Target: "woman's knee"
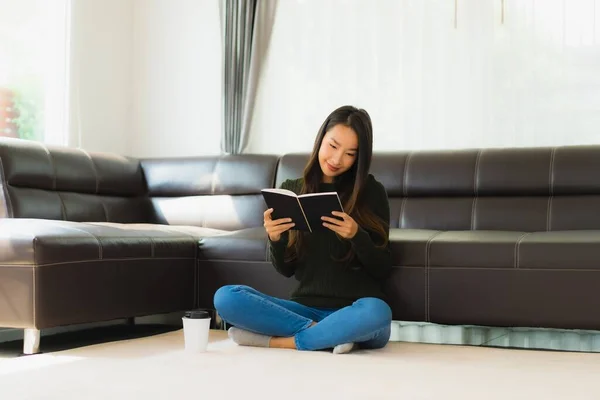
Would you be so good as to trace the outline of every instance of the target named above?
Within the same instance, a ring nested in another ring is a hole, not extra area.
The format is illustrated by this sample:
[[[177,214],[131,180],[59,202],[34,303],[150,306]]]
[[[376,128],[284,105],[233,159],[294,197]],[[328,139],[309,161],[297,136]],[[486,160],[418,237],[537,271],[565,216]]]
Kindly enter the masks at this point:
[[[245,289],[245,287],[241,285],[227,285],[218,289],[215,293],[213,299],[214,307],[220,314],[225,313],[232,308],[237,306],[239,302],[239,293]]]
[[[368,316],[373,319],[382,323],[391,323],[392,319],[392,313],[391,309],[388,304],[384,301],[378,298],[368,297],[370,298],[362,298],[356,301],[354,304],[364,310],[364,314]]]

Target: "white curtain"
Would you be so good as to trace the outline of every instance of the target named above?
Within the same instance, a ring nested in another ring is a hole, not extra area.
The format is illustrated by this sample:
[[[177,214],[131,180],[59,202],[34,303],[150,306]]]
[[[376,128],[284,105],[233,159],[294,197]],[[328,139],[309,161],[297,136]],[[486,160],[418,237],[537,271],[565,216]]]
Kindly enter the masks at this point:
[[[354,104],[368,109],[374,124],[374,146],[376,150],[439,149],[479,147],[537,146],[600,143],[600,23],[600,0],[326,0],[291,0],[279,2],[268,55],[263,70],[256,101],[248,152],[276,153],[309,150],[320,124],[330,111],[341,104]]]
[[[223,65],[222,120],[222,151],[231,154],[238,154],[243,152],[247,144],[249,125],[251,120],[257,83],[263,59],[269,42],[276,4],[276,0],[224,0],[220,3],[221,9]]]

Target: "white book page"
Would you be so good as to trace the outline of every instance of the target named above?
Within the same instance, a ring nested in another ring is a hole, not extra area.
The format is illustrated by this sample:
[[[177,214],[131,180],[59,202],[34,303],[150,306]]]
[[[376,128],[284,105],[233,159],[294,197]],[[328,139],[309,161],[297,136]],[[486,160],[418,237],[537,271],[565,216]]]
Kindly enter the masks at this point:
[[[297,197],[297,195],[292,191],[285,189],[273,188],[269,188],[267,189],[262,189],[263,192],[267,192],[276,193],[293,197]]]
[[[327,195],[336,195],[337,197],[337,192],[320,192],[316,193],[310,193],[297,196],[301,198],[302,197],[320,196]]]

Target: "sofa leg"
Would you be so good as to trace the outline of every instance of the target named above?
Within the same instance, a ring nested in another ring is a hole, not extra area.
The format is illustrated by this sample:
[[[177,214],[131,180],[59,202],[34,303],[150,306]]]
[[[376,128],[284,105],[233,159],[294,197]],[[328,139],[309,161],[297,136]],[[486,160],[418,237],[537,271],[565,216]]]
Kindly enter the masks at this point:
[[[36,329],[24,329],[24,342],[23,353],[26,355],[30,355],[38,353],[39,351],[40,340],[41,334],[40,330]]]

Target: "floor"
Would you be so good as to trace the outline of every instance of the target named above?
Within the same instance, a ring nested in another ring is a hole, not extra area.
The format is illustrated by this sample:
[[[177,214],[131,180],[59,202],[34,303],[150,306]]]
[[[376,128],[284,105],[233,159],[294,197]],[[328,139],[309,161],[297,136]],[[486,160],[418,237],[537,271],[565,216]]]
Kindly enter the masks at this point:
[[[552,350],[583,352],[600,352],[600,331],[547,329],[541,328],[510,328],[475,326],[449,326],[422,322],[402,321],[392,321],[391,341],[419,343],[464,345],[509,348]],[[181,328],[181,313],[172,313],[136,318],[135,326],[123,326],[123,321],[119,320],[50,329],[43,332],[42,343],[43,350],[50,352],[108,341],[127,339],[155,334]],[[22,331],[0,329],[0,358],[15,357],[21,354],[22,340]]]
[[[152,324],[126,325],[119,324],[104,326],[50,335],[41,337],[41,353],[50,353],[98,344],[123,340],[128,340],[155,335],[181,329],[179,325]],[[15,340],[7,342],[0,342],[0,360],[4,358],[14,358],[23,356],[23,340]]]
[[[224,331],[212,331],[210,347],[206,353],[190,354],[183,351],[183,335],[181,329],[133,339],[103,343],[25,357],[11,357],[0,359],[0,391],[2,398],[35,399],[120,399],[209,398],[222,397],[240,399],[257,397],[263,399],[445,399],[600,399],[600,387],[595,383],[600,373],[600,354],[551,351],[520,350],[484,347],[395,342],[378,351],[360,351],[345,355],[334,355],[329,352],[309,352],[241,347],[231,342]]]

